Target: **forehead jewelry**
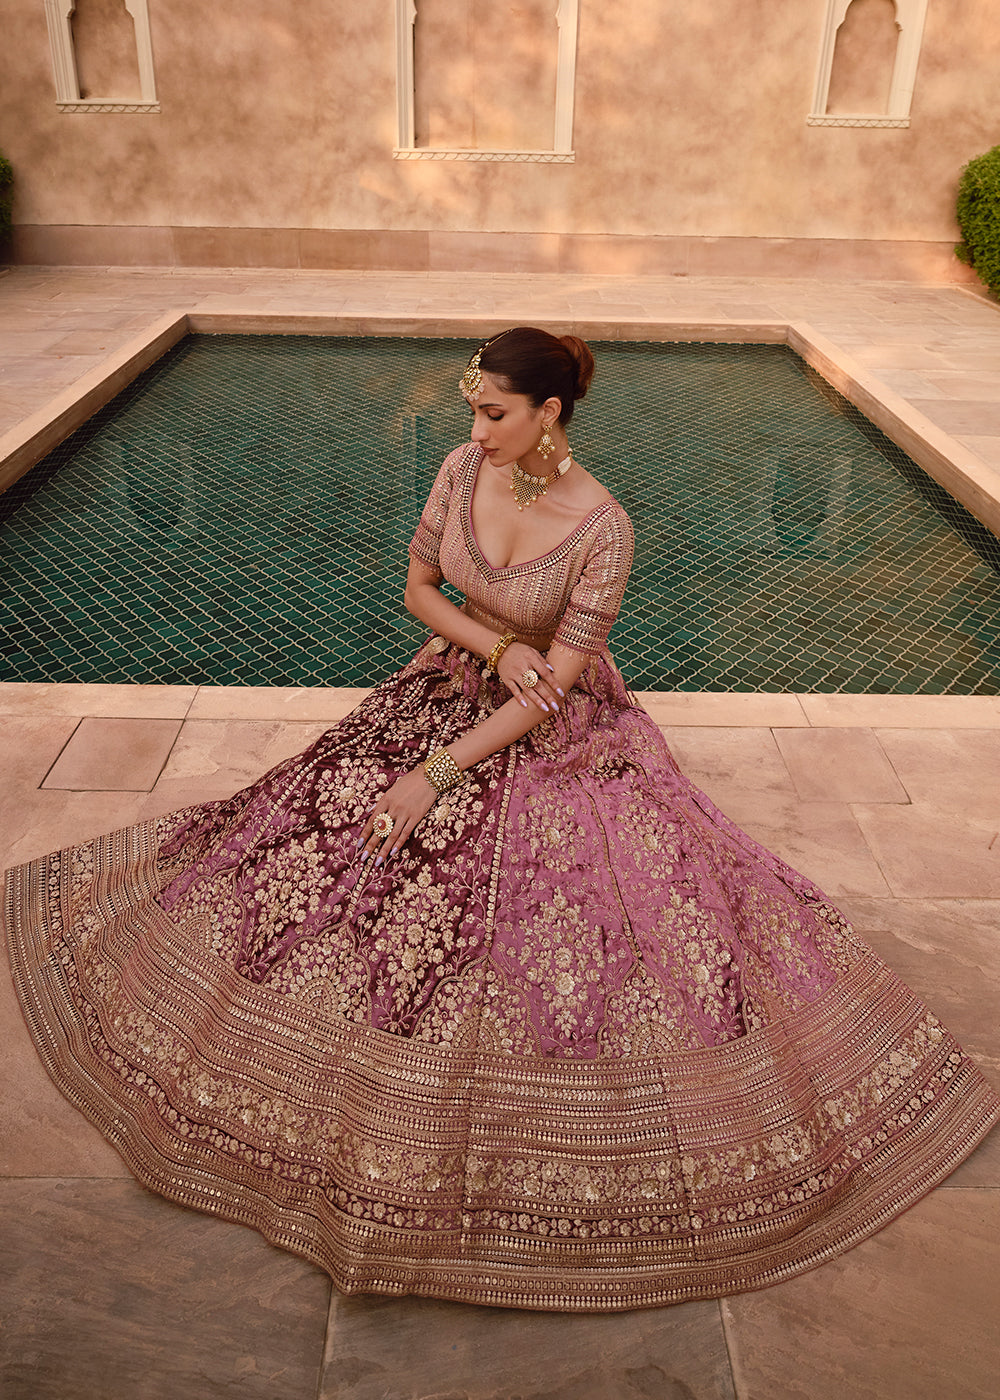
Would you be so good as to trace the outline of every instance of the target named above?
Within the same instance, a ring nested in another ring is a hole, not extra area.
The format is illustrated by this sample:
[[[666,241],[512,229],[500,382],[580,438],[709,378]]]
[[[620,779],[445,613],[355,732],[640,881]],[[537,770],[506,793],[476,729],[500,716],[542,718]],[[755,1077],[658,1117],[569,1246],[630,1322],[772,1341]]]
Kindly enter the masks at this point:
[[[510,330],[505,330],[484,343],[473,355],[459,383],[459,387],[465,397],[474,402],[478,400],[482,392],[482,372],[480,366],[480,359],[485,350]]]

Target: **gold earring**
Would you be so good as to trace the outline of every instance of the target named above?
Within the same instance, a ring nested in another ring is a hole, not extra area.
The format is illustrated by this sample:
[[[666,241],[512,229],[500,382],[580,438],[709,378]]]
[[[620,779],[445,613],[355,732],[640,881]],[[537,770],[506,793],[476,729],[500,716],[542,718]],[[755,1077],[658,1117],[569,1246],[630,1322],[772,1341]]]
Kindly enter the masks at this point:
[[[537,446],[537,450],[543,460],[547,460],[554,450],[556,445],[550,434],[549,425],[545,424],[542,435]]]

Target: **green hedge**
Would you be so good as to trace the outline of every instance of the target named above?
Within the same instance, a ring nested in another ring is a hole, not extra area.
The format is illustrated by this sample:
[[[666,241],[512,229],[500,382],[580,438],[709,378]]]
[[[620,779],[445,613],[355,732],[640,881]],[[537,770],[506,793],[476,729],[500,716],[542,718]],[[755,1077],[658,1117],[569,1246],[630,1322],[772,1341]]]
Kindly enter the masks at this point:
[[[960,180],[957,203],[957,215],[964,242],[955,249],[958,256],[972,267],[994,294],[1000,296],[1000,145],[971,161],[964,169]]]
[[[4,250],[8,244],[11,232],[11,221],[13,198],[13,170],[9,162],[0,154],[0,251]]]

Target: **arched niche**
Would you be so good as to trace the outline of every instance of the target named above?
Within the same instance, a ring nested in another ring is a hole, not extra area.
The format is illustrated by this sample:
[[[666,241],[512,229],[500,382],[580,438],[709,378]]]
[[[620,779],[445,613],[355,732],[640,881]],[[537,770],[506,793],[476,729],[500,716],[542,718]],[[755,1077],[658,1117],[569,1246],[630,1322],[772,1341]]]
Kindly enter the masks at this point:
[[[897,34],[888,82],[888,98],[883,111],[833,112],[829,111],[831,86],[839,32],[854,0],[828,0],[812,111],[807,118],[808,124],[819,126],[888,127],[909,127],[910,111],[928,0],[893,0]]]
[[[554,92],[547,106],[552,126],[551,143],[543,142],[536,147],[511,148],[476,141],[474,122],[468,124],[468,143],[435,143],[435,122],[429,118],[426,100],[422,98],[419,124],[417,117],[417,90],[423,75],[417,75],[415,35],[420,0],[396,0],[397,122],[397,139],[393,154],[397,159],[564,163],[573,162],[573,117],[579,0],[551,0],[554,8],[551,38],[552,51],[545,66],[554,81]],[[475,54],[468,50],[467,58],[471,68],[475,64]],[[449,7],[456,14],[466,7]],[[447,121],[440,124],[447,133]],[[475,79],[470,79],[470,91]]]
[[[156,95],[147,0],[121,0],[133,24],[139,88],[138,101],[120,100],[111,95],[103,96],[96,94],[86,97],[81,96],[72,23],[77,0],[44,0],[55,82],[57,108],[64,112],[160,112]]]

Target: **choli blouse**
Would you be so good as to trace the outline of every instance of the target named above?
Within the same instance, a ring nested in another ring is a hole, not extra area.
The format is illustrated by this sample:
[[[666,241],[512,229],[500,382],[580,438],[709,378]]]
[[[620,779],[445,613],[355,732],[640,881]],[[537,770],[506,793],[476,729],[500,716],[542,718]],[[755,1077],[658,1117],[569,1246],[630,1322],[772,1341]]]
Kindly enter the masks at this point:
[[[481,553],[472,524],[471,503],[483,451],[472,443],[449,454],[438,473],[409,548],[410,555],[435,570],[465,595],[467,612],[500,630],[514,632],[518,639],[543,650],[555,642],[592,656],[602,652],[619,610],[633,557],[634,539],[631,523],[621,504],[611,498],[595,507],[556,548],[534,560],[494,569]]]

